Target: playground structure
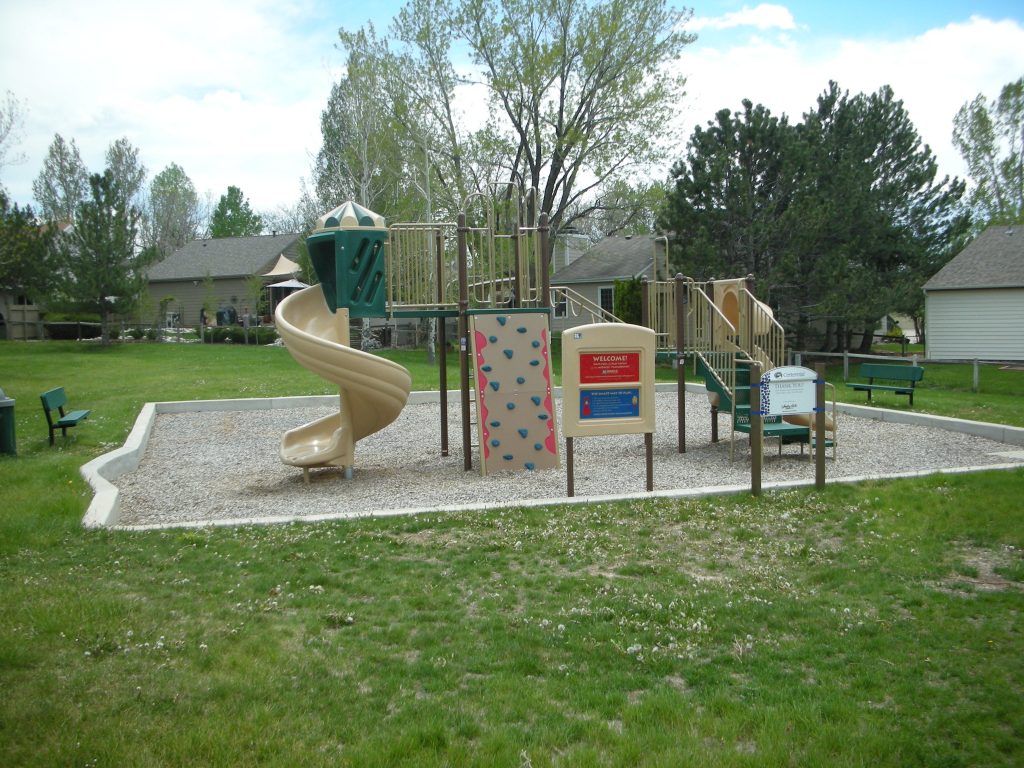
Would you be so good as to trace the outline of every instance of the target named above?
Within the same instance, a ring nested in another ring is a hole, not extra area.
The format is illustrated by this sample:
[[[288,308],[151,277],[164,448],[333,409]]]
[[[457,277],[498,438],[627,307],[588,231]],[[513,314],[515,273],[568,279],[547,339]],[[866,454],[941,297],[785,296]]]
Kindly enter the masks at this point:
[[[464,470],[473,469],[471,401],[475,396],[481,472],[559,467],[555,413],[552,405],[549,319],[552,306],[563,302],[568,314],[590,324],[619,320],[570,289],[550,284],[547,214],[527,222],[522,203],[511,205],[498,217],[494,206],[484,205],[479,225],[469,226],[466,210],[455,223],[400,223],[386,227],[380,216],[349,202],[323,216],[307,243],[320,284],[294,294],[280,304],[276,315],[280,334],[296,362],[339,386],[340,412],[287,432],[281,443],[282,462],[304,469],[337,465],[350,477],[356,441],[392,423],[406,403],[412,381],[404,367],[349,347],[350,318],[428,319],[436,322],[440,372],[441,455],[448,455],[445,319],[458,319]],[[711,408],[713,441],[717,441],[718,413],[730,413],[731,449],[737,432],[750,432],[750,367],[755,363],[763,372],[784,362],[784,332],[768,307],[753,296],[751,278],[699,282],[678,275],[673,281],[644,281],[643,325],[654,331],[658,353],[679,361],[679,452],[685,452],[685,380],[687,366],[705,381]],[[804,416],[765,419],[764,433],[785,442],[811,443],[810,417]],[[835,417],[826,424],[835,456]]]

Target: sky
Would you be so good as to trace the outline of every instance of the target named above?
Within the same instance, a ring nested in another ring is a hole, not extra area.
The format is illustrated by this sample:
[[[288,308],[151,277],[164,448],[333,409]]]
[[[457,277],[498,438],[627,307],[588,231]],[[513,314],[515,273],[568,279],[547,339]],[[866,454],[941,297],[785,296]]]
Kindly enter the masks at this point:
[[[356,29],[370,21],[383,32],[402,3],[397,0],[368,0],[358,3],[329,0],[139,0],[131,4],[118,0],[4,0],[0,7],[0,97],[11,91],[22,105],[23,124],[7,155],[24,155],[23,162],[0,169],[0,182],[16,203],[34,204],[31,188],[56,133],[75,141],[89,171],[102,171],[108,145],[124,136],[138,149],[151,177],[174,162],[190,176],[200,195],[215,201],[232,185],[240,187],[256,211],[273,211],[296,203],[320,145],[319,117],[345,62],[336,44],[338,27]],[[720,0],[693,3],[694,14],[685,28],[698,36],[676,64],[687,77],[687,97],[677,106],[676,125],[682,132],[677,158],[685,155],[685,137],[723,108],[738,110],[745,97],[796,123],[832,79],[849,92],[872,93],[887,83],[904,103],[923,141],[932,146],[942,174],[963,176],[966,168],[951,143],[952,121],[959,107],[980,93],[994,99],[1003,85],[1024,76],[1024,2],[1003,0],[862,0],[856,3],[803,0],[762,3]]]

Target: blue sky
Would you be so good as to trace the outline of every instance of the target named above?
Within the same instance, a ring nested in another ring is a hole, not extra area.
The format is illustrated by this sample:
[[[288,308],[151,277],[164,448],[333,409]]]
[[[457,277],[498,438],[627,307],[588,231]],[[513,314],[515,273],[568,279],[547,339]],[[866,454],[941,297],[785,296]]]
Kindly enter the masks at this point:
[[[239,186],[259,211],[294,203],[320,144],[319,115],[344,62],[335,46],[337,27],[355,28],[370,20],[385,30],[400,2],[343,3],[320,0],[138,0],[130,5],[119,0],[5,0],[0,6],[0,91],[11,91],[24,104],[26,120],[14,152],[24,154],[25,162],[0,169],[0,181],[20,204],[32,202],[31,186],[55,133],[75,140],[88,167],[100,171],[106,147],[123,135],[138,147],[152,176],[173,161],[183,167],[201,192],[216,200],[230,184]],[[939,0],[842,3],[797,0],[768,3],[722,1],[697,3],[689,26],[699,37],[675,66],[688,77],[688,93],[675,118],[681,156],[692,127],[706,123],[720,107],[739,108],[744,97],[798,120],[832,78],[847,90],[871,92],[888,83],[903,100],[920,134],[936,153],[943,173],[963,174],[963,165],[950,143],[953,116],[961,104],[982,92],[994,97],[1002,85],[1024,75],[1024,2]]]

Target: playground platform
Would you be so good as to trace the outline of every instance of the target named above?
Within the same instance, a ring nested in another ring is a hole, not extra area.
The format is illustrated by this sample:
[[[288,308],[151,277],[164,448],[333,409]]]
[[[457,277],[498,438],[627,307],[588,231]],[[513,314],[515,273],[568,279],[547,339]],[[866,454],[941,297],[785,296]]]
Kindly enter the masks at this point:
[[[482,477],[477,471],[464,471],[460,446],[452,445],[449,456],[442,458],[438,434],[440,411],[436,393],[415,393],[392,427],[358,442],[353,477],[347,481],[340,469],[315,469],[307,485],[300,470],[282,464],[278,454],[281,433],[338,409],[336,396],[150,404],[145,407],[125,447],[92,461],[82,469],[97,493],[87,515],[85,525],[108,525],[135,529],[305,521],[552,504],[597,503],[626,498],[679,498],[749,491],[750,467],[747,436],[738,437],[736,457],[730,462],[727,418],[721,417],[721,442],[712,443],[706,395],[688,390],[687,453],[679,454],[676,441],[676,396],[673,385],[660,385],[657,397],[657,431],[654,436],[654,492],[646,493],[642,435],[582,438],[576,441],[575,498],[567,499],[564,456],[561,469]],[[859,480],[1024,466],[1024,429],[843,404],[838,459],[826,463],[827,482],[854,482]],[[786,445],[780,457],[777,443],[766,442],[763,490],[814,485],[814,465],[797,445]],[[449,411],[450,431],[455,435],[461,416],[457,405]]]

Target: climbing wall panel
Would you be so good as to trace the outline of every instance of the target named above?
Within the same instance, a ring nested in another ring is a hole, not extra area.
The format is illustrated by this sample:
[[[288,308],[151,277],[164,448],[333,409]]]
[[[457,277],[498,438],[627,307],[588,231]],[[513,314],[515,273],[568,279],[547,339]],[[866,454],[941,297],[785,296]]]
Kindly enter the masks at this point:
[[[557,432],[551,382],[548,313],[515,313],[511,314],[480,314],[470,316],[472,353],[476,374],[476,402],[482,475],[504,471],[529,471],[559,467]]]

